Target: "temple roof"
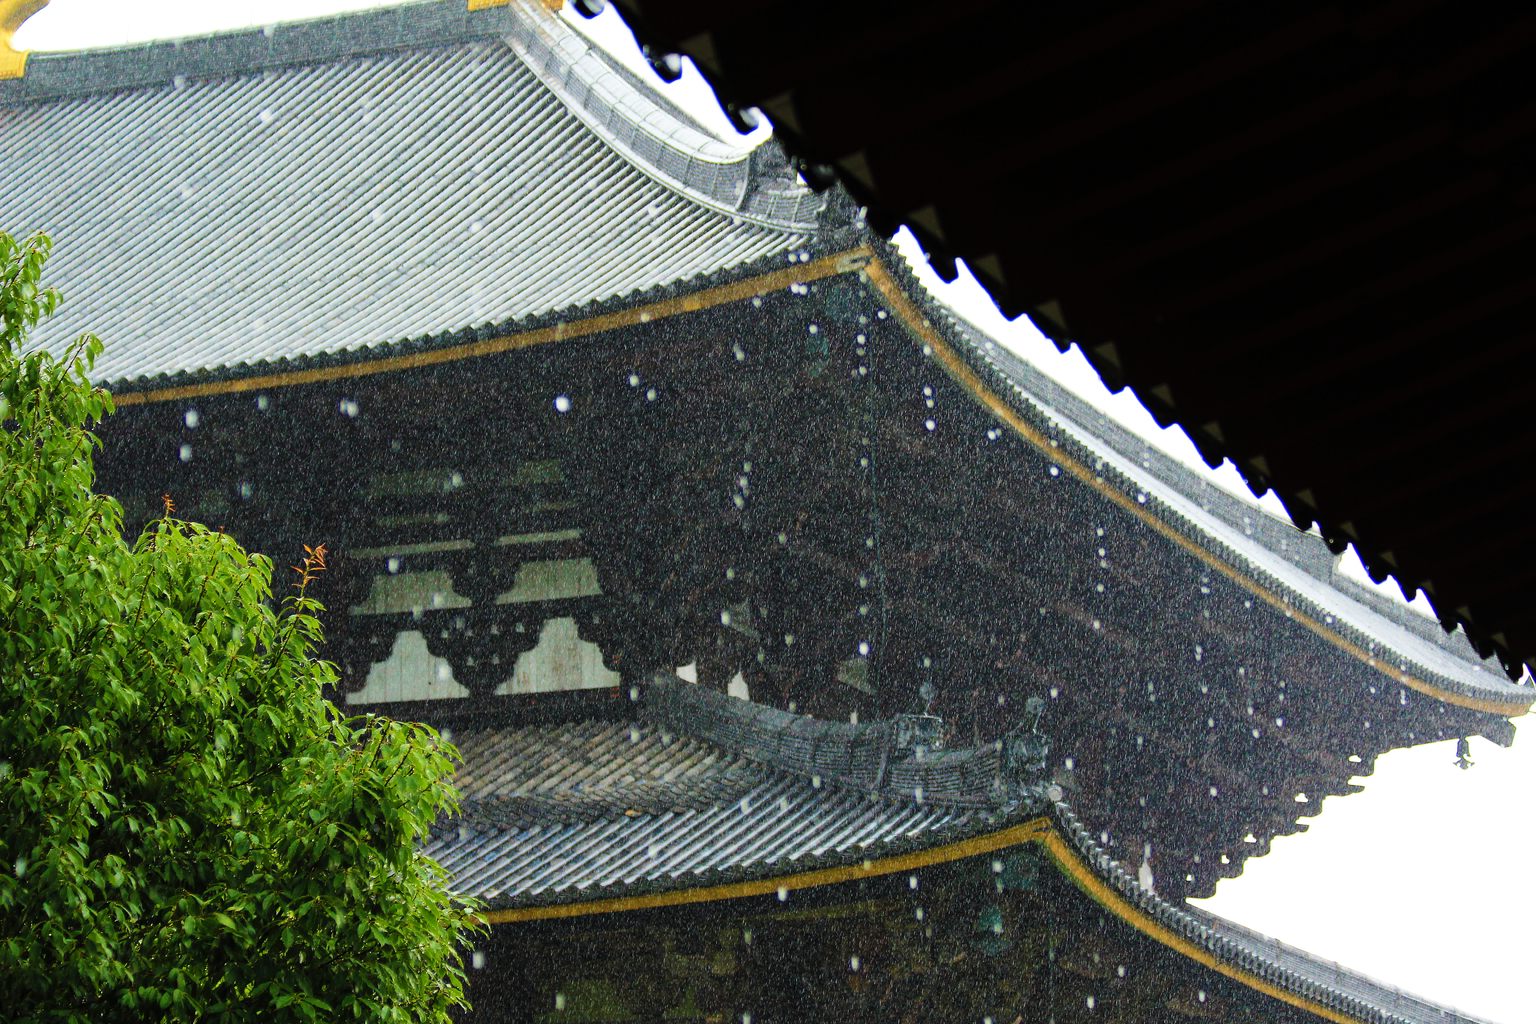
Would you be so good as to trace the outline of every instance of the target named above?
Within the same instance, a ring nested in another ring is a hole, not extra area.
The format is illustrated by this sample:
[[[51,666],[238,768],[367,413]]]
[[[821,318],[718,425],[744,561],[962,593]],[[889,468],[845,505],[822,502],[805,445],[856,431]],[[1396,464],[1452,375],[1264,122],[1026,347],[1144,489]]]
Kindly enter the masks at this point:
[[[473,731],[460,738],[462,815],[440,822],[425,850],[451,873],[456,889],[487,899],[492,922],[603,913],[789,891],[923,866],[1034,841],[1091,897],[1144,934],[1257,988],[1328,1010],[1331,1017],[1385,1024],[1476,1024],[1477,1019],[1429,1002],[1201,910],[1169,902],[1116,861],[1067,803],[1042,786],[1036,799],[999,799],[996,774],[964,791],[935,796],[869,788],[816,767],[836,762],[863,732],[859,727],[813,723],[675,680],[653,679],[634,722],[592,721]]]
[[[715,137],[533,0],[473,13],[455,0],[435,1],[175,42],[30,57],[25,78],[0,82],[0,127],[17,159],[0,169],[0,226],[17,234],[41,228],[56,238],[50,276],[67,301],[39,335],[53,345],[90,328],[108,342],[97,373],[128,391],[161,374],[185,381],[260,375],[261,368],[362,361],[495,339],[505,347],[536,324],[549,328],[754,274],[845,248],[857,231],[830,231],[816,221],[824,201],[796,182],[771,141],[753,150]],[[1095,473],[1102,471],[1196,546],[1219,557],[1387,670],[1505,713],[1519,713],[1532,696],[1481,664],[1462,637],[1450,637],[1337,574],[1324,545],[1230,498],[1157,453],[924,296],[891,251],[871,239],[921,310],[993,389]]]
[[[824,202],[795,181],[771,141],[753,150],[713,137],[536,2],[470,13],[461,0],[430,0],[392,8],[184,40],[82,52],[32,54],[24,78],[0,82],[0,129],[10,156],[0,170],[0,227],[17,236],[45,230],[56,245],[48,271],[66,303],[37,333],[50,346],[92,330],[108,344],[97,370],[102,380],[117,381],[343,353],[368,359],[407,339],[481,329],[685,280],[800,247]]]
[[[596,722],[477,732],[462,738],[463,767],[457,780],[464,800],[462,816],[442,823],[425,850],[453,874],[455,888],[485,897],[492,908],[555,904],[719,884],[862,860],[877,850],[895,853],[991,823],[991,808],[879,797],[725,751],[649,719],[626,723]]]

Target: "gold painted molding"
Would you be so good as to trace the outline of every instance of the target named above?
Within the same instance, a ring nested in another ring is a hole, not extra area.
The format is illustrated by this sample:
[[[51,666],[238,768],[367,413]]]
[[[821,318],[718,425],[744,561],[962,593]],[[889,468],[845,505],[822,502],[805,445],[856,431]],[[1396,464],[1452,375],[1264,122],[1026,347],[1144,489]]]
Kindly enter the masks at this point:
[[[482,916],[491,924],[565,918],[630,911],[771,894],[782,890],[786,892],[912,870],[986,853],[1034,840],[1051,827],[1048,819],[1041,817],[1003,831],[908,854],[778,877],[707,887],[679,890],[605,900],[493,911]]]
[[[509,5],[512,0],[467,0],[467,8],[470,12]]]
[[[857,270],[872,253],[867,247],[860,247],[751,278],[643,306],[512,335],[418,353],[316,369],[114,395],[116,407],[222,394],[246,392],[332,380],[347,379],[458,361],[582,337],[709,308],[783,288]]]
[[[1269,591],[1237,567],[1200,546],[1126,494],[1105,482],[1094,470],[1070,457],[1027,421],[987,385],[922,314],[919,308],[902,289],[876,257],[863,269],[886,305],[929,350],[948,375],[993,415],[1088,486],[1235,583],[1328,642],[1394,681],[1447,704],[1512,717],[1527,714],[1536,698],[1522,705],[1463,695],[1391,668],[1388,664],[1315,619],[1300,612],[1279,595]]]
[[[46,6],[50,0],[0,0],[0,80],[22,78],[25,72],[29,51],[17,51],[12,44],[13,35],[31,17]]]
[[[1059,833],[1049,818],[1042,816],[1001,831],[918,852],[844,866],[739,883],[572,904],[493,911],[481,916],[490,925],[615,913],[771,894],[914,870],[1029,843],[1040,843],[1056,867],[1093,901],[1141,933],[1176,952],[1265,995],[1338,1024],[1361,1024],[1357,1019],[1276,986],[1239,967],[1222,960],[1157,921],[1110,886],[1082,860],[1070,842]]]

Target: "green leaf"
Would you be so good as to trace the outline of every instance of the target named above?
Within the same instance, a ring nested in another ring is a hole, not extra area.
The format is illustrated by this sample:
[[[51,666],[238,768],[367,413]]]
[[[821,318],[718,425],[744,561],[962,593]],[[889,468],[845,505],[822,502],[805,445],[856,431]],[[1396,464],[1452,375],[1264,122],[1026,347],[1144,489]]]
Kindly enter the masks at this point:
[[[103,342],[87,334],[63,357],[27,350],[26,331],[63,301],[41,281],[50,244],[41,234],[20,242],[0,231],[0,413],[12,428],[0,432],[0,679],[0,965],[8,1019],[298,1021],[361,1013],[369,1019],[445,1022],[464,997],[456,951],[478,925],[444,890],[447,876],[412,845],[456,799],[448,782],[452,752],[429,731],[375,720],[363,740],[319,696],[334,671],[313,659],[324,610],[310,598],[273,605],[271,561],[200,525],[163,519],[130,545],[119,534],[123,511],[113,500],[93,494],[95,440],[88,428],[114,411],[111,397],[87,382]]]

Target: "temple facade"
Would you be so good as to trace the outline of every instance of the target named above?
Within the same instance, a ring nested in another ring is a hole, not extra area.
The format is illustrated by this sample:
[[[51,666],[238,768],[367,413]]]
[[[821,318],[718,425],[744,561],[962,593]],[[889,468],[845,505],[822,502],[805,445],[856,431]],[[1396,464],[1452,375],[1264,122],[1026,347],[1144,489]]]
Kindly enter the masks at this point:
[[[1461,1021],[1457,1015],[1187,906],[1367,775],[1383,751],[1476,734],[1505,745],[1536,696],[1436,624],[1339,575],[1324,542],[1221,492],[1091,408],[931,298],[845,195],[809,190],[771,140],[751,148],[714,135],[542,3],[434,0],[333,18],[127,48],[31,56],[0,87],[0,127],[15,158],[0,169],[0,228],[53,235],[52,281],[67,301],[41,334],[47,345],[95,330],[118,411],[103,427],[98,488],[120,498],[130,532],[158,514],[162,498],[284,564],[305,543],[336,552],[321,598],[339,708],[430,722],[458,745],[463,813],[422,839],[462,890],[486,900],[492,933],[470,958],[476,1021],[1054,1020]]]

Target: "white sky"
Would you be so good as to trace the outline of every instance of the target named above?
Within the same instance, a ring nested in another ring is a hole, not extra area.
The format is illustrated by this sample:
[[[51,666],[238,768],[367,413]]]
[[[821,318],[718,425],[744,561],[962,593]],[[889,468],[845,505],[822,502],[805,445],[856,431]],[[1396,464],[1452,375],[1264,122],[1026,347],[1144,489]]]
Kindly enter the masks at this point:
[[[1536,892],[1523,873],[1525,855],[1536,848],[1536,817],[1529,780],[1536,778],[1536,737],[1525,737],[1508,752],[1474,737],[1472,771],[1454,769],[1454,743],[1447,742],[1384,755],[1361,795],[1329,799],[1307,833],[1277,840],[1267,857],[1249,860],[1242,878],[1223,882],[1206,908],[1367,974],[1504,1024],[1536,1024],[1536,992],[1527,974],[1536,924]],[[15,35],[17,48],[71,49],[183,36],[378,6],[357,0],[179,0],[54,0]],[[945,285],[923,264],[920,248],[906,231],[897,240],[928,288],[966,317],[1089,401],[1230,491],[1253,500],[1231,463],[1210,472],[1179,429],[1161,430],[1128,391],[1111,396],[1076,348],[1062,355],[1024,319],[1009,324],[965,269],[953,285]],[[736,136],[690,62],[681,81],[664,89],[673,100],[728,138]],[[645,66],[626,30],[612,9],[590,23],[567,11],[568,19],[637,70]],[[1366,575],[1351,551],[1345,566],[1362,581]],[[1283,516],[1272,495],[1260,504]]]

